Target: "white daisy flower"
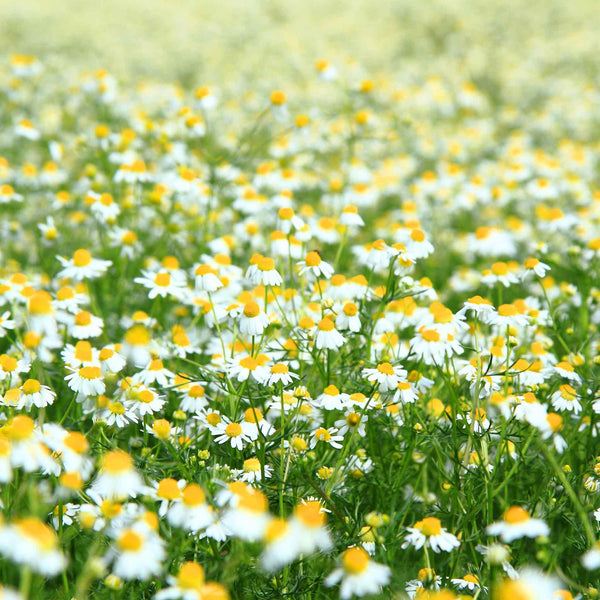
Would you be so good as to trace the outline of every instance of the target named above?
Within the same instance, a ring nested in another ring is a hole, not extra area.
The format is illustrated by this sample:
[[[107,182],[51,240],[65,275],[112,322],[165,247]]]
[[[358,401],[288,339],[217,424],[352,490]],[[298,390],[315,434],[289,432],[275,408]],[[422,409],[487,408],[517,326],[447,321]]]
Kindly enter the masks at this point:
[[[440,520],[434,517],[428,517],[418,522],[412,527],[408,527],[408,533],[402,546],[404,549],[412,546],[419,549],[425,546],[429,547],[435,552],[450,552],[461,545],[456,537],[441,526]]]
[[[488,535],[499,536],[503,542],[508,543],[524,537],[535,538],[542,536],[548,536],[550,532],[548,525],[542,520],[533,518],[530,515],[525,509],[519,506],[513,506],[504,513],[502,521],[493,523],[487,527],[486,531]]]
[[[56,257],[64,268],[58,273],[58,277],[71,279],[76,282],[86,279],[94,279],[104,274],[112,264],[112,261],[96,259],[91,256],[90,252],[84,249],[79,249],[74,252],[72,259],[66,259],[60,256]]]
[[[391,576],[391,570],[387,567],[371,560],[368,553],[360,545],[348,549],[341,555],[341,566],[333,571],[325,580],[325,586],[330,587],[340,583],[340,599],[346,600],[354,596],[360,597],[370,594],[377,594],[381,592],[381,588],[389,583]]]

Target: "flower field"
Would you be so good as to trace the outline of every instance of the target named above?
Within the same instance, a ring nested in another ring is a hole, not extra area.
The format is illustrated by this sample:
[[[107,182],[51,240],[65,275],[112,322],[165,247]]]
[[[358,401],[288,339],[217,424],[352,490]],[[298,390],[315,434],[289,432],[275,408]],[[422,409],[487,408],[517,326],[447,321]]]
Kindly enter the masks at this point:
[[[226,2],[207,17],[206,34],[215,45],[195,70],[197,13],[164,48],[117,32],[90,42],[106,49],[106,69],[55,46],[48,54],[16,26],[0,46],[0,286],[0,600],[200,600],[377,598],[431,600],[579,600],[600,598],[600,100],[596,16],[589,3],[511,2],[506,4],[417,7],[399,2],[375,11],[370,32],[359,26],[373,7],[360,1],[354,19],[333,1],[323,9],[326,18],[341,10],[337,29],[319,20],[317,4],[270,6],[269,27],[261,9],[237,5],[247,27],[258,34],[254,49],[234,26],[221,43],[214,25],[235,3]],[[28,36],[53,21],[51,4],[30,15],[9,13]],[[65,22],[64,46],[84,45],[85,31]],[[80,17],[83,28],[100,8],[86,7]],[[191,54],[176,58],[178,44]]]

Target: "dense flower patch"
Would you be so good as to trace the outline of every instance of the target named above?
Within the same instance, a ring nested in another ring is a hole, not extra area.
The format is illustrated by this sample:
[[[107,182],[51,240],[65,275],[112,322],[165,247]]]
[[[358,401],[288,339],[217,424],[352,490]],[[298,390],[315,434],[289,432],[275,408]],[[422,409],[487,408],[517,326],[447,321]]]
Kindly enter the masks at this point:
[[[234,598],[327,598],[378,595],[383,598],[534,600],[596,598],[600,563],[600,396],[598,383],[600,303],[600,205],[598,128],[600,93],[577,75],[534,96],[529,85],[497,91],[452,74],[380,83],[352,66],[316,61],[311,89],[252,90],[149,84],[122,87],[107,71],[73,77],[28,56],[14,56],[3,66],[0,147],[0,479],[2,510],[0,518],[0,599],[127,598],[203,600]]]

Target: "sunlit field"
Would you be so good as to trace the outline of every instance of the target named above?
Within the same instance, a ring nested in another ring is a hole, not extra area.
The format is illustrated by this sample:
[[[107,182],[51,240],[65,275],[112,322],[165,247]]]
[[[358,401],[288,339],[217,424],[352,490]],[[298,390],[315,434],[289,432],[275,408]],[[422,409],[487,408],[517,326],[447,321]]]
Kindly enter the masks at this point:
[[[362,597],[403,600],[580,600],[600,598],[600,147],[600,9],[595,1],[426,2],[193,0],[0,2],[0,600],[323,600]]]

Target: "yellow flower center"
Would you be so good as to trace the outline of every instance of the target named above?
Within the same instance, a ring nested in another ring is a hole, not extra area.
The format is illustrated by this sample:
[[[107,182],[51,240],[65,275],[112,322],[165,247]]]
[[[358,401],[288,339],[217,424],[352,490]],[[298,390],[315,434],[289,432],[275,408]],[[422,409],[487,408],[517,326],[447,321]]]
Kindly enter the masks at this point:
[[[245,510],[256,513],[265,513],[268,509],[268,501],[265,495],[261,492],[252,488],[245,487],[239,497],[239,501],[238,506]]]
[[[11,372],[16,370],[18,366],[18,361],[14,358],[5,354],[0,355],[0,366],[4,372]]]
[[[508,274],[508,266],[506,263],[502,262],[497,262],[493,264],[491,269],[493,274],[497,276],[503,276]]]
[[[559,390],[563,398],[568,401],[574,401],[576,398],[576,391],[570,384],[564,384],[559,387]]]
[[[327,331],[325,332],[333,331],[335,327],[334,323],[331,318],[326,317],[321,320],[318,324],[318,329],[322,331]]]
[[[189,506],[198,506],[205,502],[206,496],[204,492],[200,486],[196,484],[189,484],[183,489],[182,499],[184,503]]]
[[[205,580],[203,567],[193,562],[186,562],[180,569],[177,578],[177,583],[178,587],[188,590],[196,590],[203,587]]]
[[[45,550],[49,550],[57,546],[57,538],[55,533],[49,526],[38,519],[34,518],[26,518],[15,521],[15,524],[21,532],[23,534],[32,540],[41,548]]]
[[[34,421],[30,418],[24,415],[16,415],[10,424],[4,428],[10,439],[17,441],[25,440],[30,438],[34,430]]]
[[[421,328],[420,331],[421,336],[425,341],[430,342],[440,342],[440,334],[436,330]]]
[[[118,546],[121,551],[136,552],[142,548],[144,541],[141,535],[134,531],[130,529],[124,532],[118,539]]]
[[[33,315],[51,314],[53,311],[52,302],[52,298],[47,292],[43,291],[38,291],[33,294],[29,299],[29,312]]]
[[[384,362],[377,365],[377,371],[378,371],[383,374],[390,375],[394,375],[394,369],[392,365],[388,362]]]
[[[231,423],[226,426],[225,433],[230,437],[236,437],[242,434],[242,428],[240,424],[238,423]]]
[[[164,419],[158,419],[154,421],[152,426],[152,430],[159,439],[167,439],[171,433],[171,426],[168,420]]]
[[[263,257],[258,261],[257,266],[259,270],[264,272],[266,271],[270,271],[275,269],[274,260],[271,258]]]
[[[79,311],[75,316],[75,324],[78,326],[86,326],[90,325],[92,320],[92,316],[90,312],[86,311]]]
[[[241,359],[239,365],[245,369],[251,370],[255,370],[258,366],[258,362],[253,357],[249,356]]]
[[[504,514],[504,521],[511,524],[521,523],[529,520],[530,516],[526,510],[519,506],[513,506],[508,509]]]
[[[191,386],[188,392],[188,396],[192,398],[200,398],[204,396],[205,392],[204,388],[200,385],[195,385]]]
[[[259,472],[261,469],[261,464],[259,459],[253,457],[244,461],[243,471],[247,473],[254,472]]]
[[[154,394],[149,390],[146,389],[142,389],[137,395],[137,399],[141,402],[147,404],[151,403],[155,398]]]
[[[257,317],[260,313],[260,308],[258,304],[254,301],[250,301],[245,304],[243,311],[244,316],[248,318],[253,318]]]
[[[171,277],[170,273],[165,272],[161,272],[156,274],[154,281],[155,284],[161,287],[166,287],[170,285],[171,281]]]
[[[147,345],[150,341],[150,335],[146,327],[140,324],[136,324],[128,330],[125,335],[125,339],[129,344],[134,345]]]
[[[318,428],[315,432],[314,434],[316,439],[320,441],[326,441],[326,442],[330,441],[331,437],[330,433],[327,429],[323,428]]]
[[[22,392],[27,395],[37,393],[41,391],[41,385],[39,381],[34,379],[27,379],[21,388]]]
[[[133,461],[130,455],[125,452],[118,450],[107,452],[104,457],[101,470],[116,474],[119,473],[123,473],[131,470],[133,466]]]
[[[516,580],[517,581],[507,580],[500,584],[496,589],[493,596],[494,600],[533,600],[536,595],[534,591],[522,581]]]
[[[82,340],[77,343],[75,347],[75,351],[74,355],[76,359],[82,362],[92,362],[92,348],[90,343],[86,341]]]
[[[81,378],[88,380],[92,380],[97,379],[101,377],[101,368],[94,366],[87,366],[81,368],[78,373]]]
[[[99,356],[99,360],[101,361],[105,361],[111,358],[115,353],[113,349],[109,348],[104,348],[100,351]]]
[[[423,242],[425,239],[425,234],[422,230],[418,229],[413,229],[410,235],[411,239],[414,241],[419,242]]]
[[[369,554],[361,547],[357,546],[349,549],[343,553],[342,562],[345,571],[351,574],[358,574],[363,572],[368,568],[369,562]]]
[[[70,472],[66,472],[60,476],[60,483],[64,486],[71,489],[77,490],[81,488],[83,484],[83,480],[80,474],[75,471]]]
[[[282,105],[286,102],[287,98],[286,93],[281,90],[274,90],[270,95],[270,97],[271,103],[277,106],[281,106]]]
[[[263,417],[262,410],[255,408],[249,408],[245,410],[244,417],[246,422],[251,423],[256,423],[262,421]]]
[[[285,520],[280,518],[275,518],[270,521],[267,527],[265,533],[265,540],[268,542],[272,542],[282,537],[288,531],[289,527]]]
[[[73,261],[74,265],[78,267],[82,267],[86,266],[90,264],[92,260],[92,257],[88,250],[83,249],[79,249],[75,251],[73,257]]]
[[[64,444],[70,449],[76,453],[81,454],[88,450],[88,445],[87,441],[85,437],[82,433],[78,432],[69,432],[64,439]]]
[[[316,252],[312,251],[308,253],[307,254],[305,258],[305,264],[309,267],[315,267],[321,264],[322,260],[320,255]]]
[[[304,524],[309,527],[322,527],[326,521],[326,515],[321,504],[317,501],[309,501],[296,507],[295,512],[298,519]]]
[[[219,423],[221,422],[221,418],[219,414],[217,413],[209,413],[206,417],[207,421],[211,426],[215,426]]]
[[[361,418],[359,414],[353,412],[349,414],[346,418],[346,420],[347,424],[351,427],[353,427],[357,426],[360,422]]]
[[[429,517],[424,519],[415,525],[416,528],[421,530],[422,534],[428,537],[440,535],[442,530],[441,524],[440,520],[434,517]]]
[[[515,316],[519,313],[517,309],[514,305],[510,304],[504,304],[498,307],[498,314],[503,317],[510,317]]]
[[[178,486],[176,480],[171,478],[167,478],[160,481],[157,490],[157,496],[162,499],[169,500],[177,499],[181,497],[181,491]]]

